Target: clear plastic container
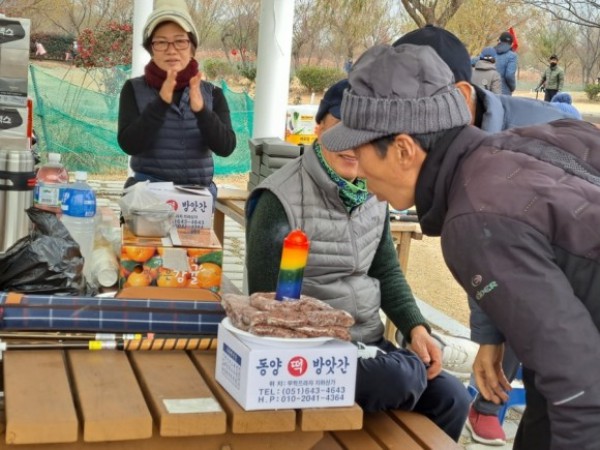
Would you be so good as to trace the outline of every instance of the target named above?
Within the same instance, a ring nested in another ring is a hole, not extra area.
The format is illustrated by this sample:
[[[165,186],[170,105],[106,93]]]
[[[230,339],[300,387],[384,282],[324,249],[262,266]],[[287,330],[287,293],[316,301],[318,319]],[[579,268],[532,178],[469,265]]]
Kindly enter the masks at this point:
[[[92,275],[92,281],[103,287],[111,287],[117,285],[119,265],[115,254],[110,246],[107,245],[98,247],[93,250],[90,271]]]
[[[66,227],[73,238],[79,245],[81,253],[84,258],[84,274],[86,278],[90,278],[90,273],[92,254],[94,246],[95,236],[96,197],[94,191],[87,183],[87,172],[75,172],[75,182],[68,185],[64,192],[61,206],[63,214],[61,220]]]
[[[33,205],[37,208],[56,213],[60,215],[62,213],[61,206],[61,199],[65,188],[68,184],[69,180],[69,176],[67,171],[60,161],[61,155],[57,153],[48,153],[48,162],[40,167],[36,176],[36,184],[34,190]]]

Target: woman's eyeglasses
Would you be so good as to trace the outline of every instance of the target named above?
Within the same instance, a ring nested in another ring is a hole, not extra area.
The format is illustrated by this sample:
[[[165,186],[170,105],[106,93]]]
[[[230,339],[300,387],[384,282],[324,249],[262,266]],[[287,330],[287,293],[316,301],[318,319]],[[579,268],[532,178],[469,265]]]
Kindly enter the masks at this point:
[[[188,39],[178,39],[173,42],[162,40],[153,41],[151,45],[154,51],[160,51],[158,52],[167,51],[169,45],[173,45],[176,50],[185,50],[189,48],[190,40]]]

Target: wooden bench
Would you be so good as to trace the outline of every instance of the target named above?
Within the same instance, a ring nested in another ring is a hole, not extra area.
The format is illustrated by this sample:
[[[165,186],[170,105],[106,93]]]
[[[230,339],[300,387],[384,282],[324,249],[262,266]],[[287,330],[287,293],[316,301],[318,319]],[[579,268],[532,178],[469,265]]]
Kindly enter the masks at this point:
[[[390,450],[394,449],[409,450],[423,449],[428,450],[461,450],[461,446],[453,441],[432,422],[424,416],[416,413],[403,411],[389,411],[376,413],[365,414],[363,428],[358,430],[328,432],[324,438],[312,449],[317,450]]]
[[[115,449],[224,450],[271,449],[385,449],[389,448],[416,449],[455,449],[454,443],[428,419],[417,414],[400,412],[368,414],[364,417],[359,407],[255,411],[245,411],[214,379],[216,356],[214,350],[182,351],[140,351],[136,352],[69,350],[49,350],[27,351],[10,350],[4,353],[5,427],[0,436],[0,449],[16,448],[12,444],[18,444],[20,450],[41,450],[45,448],[110,450]]]

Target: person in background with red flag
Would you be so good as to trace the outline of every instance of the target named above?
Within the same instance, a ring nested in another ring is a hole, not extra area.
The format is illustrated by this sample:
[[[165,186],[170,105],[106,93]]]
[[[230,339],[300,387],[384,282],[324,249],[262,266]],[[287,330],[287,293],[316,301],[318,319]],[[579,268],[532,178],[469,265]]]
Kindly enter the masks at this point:
[[[513,40],[512,47],[511,45],[511,49],[513,52],[517,52],[518,48],[518,42],[515,31],[514,30],[511,26],[508,30],[508,31],[511,36]]]
[[[516,88],[516,74],[518,63],[518,57],[514,50],[519,46],[513,36],[514,32],[506,31],[499,36],[498,44],[494,47],[497,53],[496,60],[496,69],[501,76],[502,86],[502,94],[511,95]]]

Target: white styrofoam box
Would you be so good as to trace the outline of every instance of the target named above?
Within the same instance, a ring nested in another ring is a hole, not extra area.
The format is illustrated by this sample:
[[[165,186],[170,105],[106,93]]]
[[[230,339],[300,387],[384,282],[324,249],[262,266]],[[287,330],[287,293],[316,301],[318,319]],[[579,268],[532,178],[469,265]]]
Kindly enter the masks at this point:
[[[18,18],[0,17],[0,46],[4,47],[26,49],[29,53],[30,43],[30,20],[25,18]]]
[[[254,410],[352,406],[355,401],[355,396],[357,361],[357,348],[351,343],[338,340],[331,340],[315,347],[293,347],[288,344],[282,347],[266,346],[241,340],[220,323],[218,331],[218,342],[215,378],[245,410]]]
[[[11,107],[26,108],[27,104],[28,81],[27,78],[9,78],[0,76],[0,107],[4,108],[7,107]]]
[[[149,190],[167,203],[171,204],[175,212],[175,224],[177,228],[211,228],[212,224],[213,206],[213,196],[207,188],[188,188],[180,186],[176,186],[171,182],[157,182],[155,183],[148,183]]]
[[[27,108],[4,106],[0,105],[0,138],[4,137],[9,138],[27,138]]]
[[[25,79],[25,85],[27,85],[29,62],[29,49],[24,49],[0,46],[0,78],[17,79]]]
[[[29,140],[25,137],[16,137],[4,136],[0,131],[0,149],[8,151],[29,151]]]

